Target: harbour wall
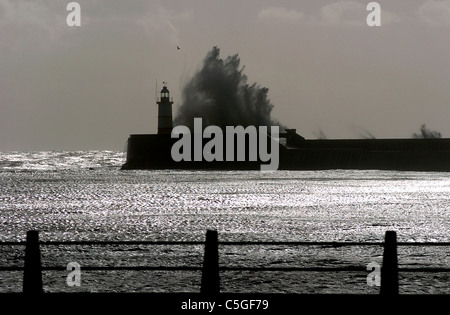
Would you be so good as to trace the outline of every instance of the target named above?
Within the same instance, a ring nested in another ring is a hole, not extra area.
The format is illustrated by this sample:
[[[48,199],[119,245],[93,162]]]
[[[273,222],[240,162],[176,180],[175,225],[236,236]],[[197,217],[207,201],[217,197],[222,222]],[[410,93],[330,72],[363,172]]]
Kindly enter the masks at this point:
[[[280,141],[279,148],[279,170],[315,170],[338,169],[370,169],[420,171],[450,171],[450,139],[366,139],[298,140],[289,143]],[[174,162],[171,156],[172,145],[179,139],[172,139],[170,134],[134,134],[129,137],[127,145],[127,161],[121,168],[125,170],[134,169],[211,169],[234,170],[259,170],[262,161],[258,160],[253,162],[245,161],[186,161]],[[209,141],[204,139],[203,144]]]

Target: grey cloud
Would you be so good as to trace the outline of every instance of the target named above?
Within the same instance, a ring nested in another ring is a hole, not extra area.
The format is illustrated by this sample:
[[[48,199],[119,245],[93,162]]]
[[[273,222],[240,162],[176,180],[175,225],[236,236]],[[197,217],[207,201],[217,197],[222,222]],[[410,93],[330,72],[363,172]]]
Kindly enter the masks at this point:
[[[367,3],[363,3],[349,0],[345,1],[334,2],[322,5],[318,12],[308,14],[308,15],[296,9],[283,7],[265,7],[258,12],[258,18],[262,20],[291,21],[296,22],[300,22],[308,24],[334,27],[339,26],[367,26],[366,21],[366,16],[370,13],[367,9]],[[382,8],[381,16],[382,16],[382,25],[390,24],[401,21],[399,15]]]
[[[417,13],[420,19],[425,23],[429,25],[438,26],[450,26],[450,1],[446,0],[444,1],[427,1],[422,5],[418,9]]]
[[[304,19],[304,14],[301,12],[294,9],[289,9],[282,7],[267,7],[262,9],[261,9],[258,14],[258,18],[263,19],[287,20],[292,20],[292,21]]]

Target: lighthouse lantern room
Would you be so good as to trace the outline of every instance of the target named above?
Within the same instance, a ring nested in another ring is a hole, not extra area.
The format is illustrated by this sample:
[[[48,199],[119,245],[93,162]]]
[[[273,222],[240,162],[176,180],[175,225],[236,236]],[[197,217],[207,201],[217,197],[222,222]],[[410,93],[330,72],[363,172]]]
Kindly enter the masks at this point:
[[[159,100],[157,101],[158,109],[158,134],[170,134],[172,130],[173,126],[172,119],[172,106],[173,102],[168,89],[165,85],[161,91]]]

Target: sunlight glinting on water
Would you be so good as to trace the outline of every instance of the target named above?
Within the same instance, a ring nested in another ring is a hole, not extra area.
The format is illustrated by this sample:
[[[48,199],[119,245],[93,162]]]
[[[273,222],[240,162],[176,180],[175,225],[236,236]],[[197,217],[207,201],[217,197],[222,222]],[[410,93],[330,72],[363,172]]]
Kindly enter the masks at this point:
[[[27,230],[38,229],[42,240],[204,240],[206,229],[217,229],[221,241],[383,241],[385,230],[397,230],[399,241],[449,241],[450,175],[446,173],[332,170],[328,171],[279,171],[271,173],[262,173],[255,171],[120,171],[120,166],[124,161],[124,154],[110,151],[62,152],[1,153],[0,158],[0,236],[3,241],[24,240]],[[221,263],[234,266],[335,266],[363,266],[372,261],[381,262],[382,249],[357,247],[330,249],[317,247],[287,248],[280,245],[266,248],[252,247],[241,248],[229,247],[220,249]],[[60,248],[43,250],[43,260],[46,265],[65,264],[76,259],[83,265],[201,265],[203,248],[151,248],[144,246],[133,246],[128,248]],[[222,281],[226,292],[240,287],[238,279],[246,282],[245,290],[260,291],[269,286],[272,292],[337,292],[372,292],[365,283],[364,274],[345,280],[336,278],[327,286],[313,289],[312,285],[324,279],[324,275],[309,276],[309,285],[295,277],[276,280],[264,275],[260,280],[232,272]],[[414,250],[402,248],[403,257],[401,263],[407,266],[421,265],[448,268],[449,258],[445,248]],[[198,275],[180,274],[178,285],[181,290],[195,291]],[[133,276],[128,273],[112,284],[103,284],[106,291],[135,290],[122,279]],[[1,260],[8,265],[22,262],[22,254],[11,249],[4,253]],[[167,290],[174,281],[167,279],[167,286],[158,284],[166,275],[158,274],[153,282],[152,291]],[[53,272],[47,275],[49,290],[59,279]],[[433,284],[433,290],[448,292],[448,288],[439,281]],[[99,280],[94,277],[85,288],[95,291]],[[17,290],[10,278],[3,290]],[[137,283],[137,290],[150,290],[145,283]],[[409,292],[422,292],[427,289],[416,288]],[[342,281],[347,281],[347,288],[342,290]],[[327,275],[331,279],[337,275]]]

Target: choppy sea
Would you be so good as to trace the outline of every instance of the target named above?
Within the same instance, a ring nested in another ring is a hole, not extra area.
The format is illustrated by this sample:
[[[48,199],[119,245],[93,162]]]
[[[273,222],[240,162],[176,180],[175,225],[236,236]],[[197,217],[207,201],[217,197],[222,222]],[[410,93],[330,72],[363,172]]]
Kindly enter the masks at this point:
[[[381,171],[377,170],[280,171],[273,172],[245,171],[190,171],[172,170],[150,171],[123,171],[119,168],[125,161],[125,153],[109,151],[0,152],[0,241],[24,241],[28,230],[39,230],[40,241],[144,241],[204,241],[206,229],[218,230],[220,241],[290,241],[383,242],[385,231],[396,230],[398,242],[450,242],[450,173]],[[72,261],[81,265],[81,285],[70,287],[65,283],[69,271],[43,270],[44,292],[199,292],[201,274],[196,271],[107,271],[83,270],[84,266],[202,266],[203,246],[155,245],[61,245],[57,246],[41,246],[42,266],[65,266]],[[219,261],[222,266],[269,267],[337,267],[364,268],[371,262],[382,264],[383,249],[379,246],[255,246],[228,246],[219,248]],[[299,293],[378,294],[379,288],[367,284],[368,270],[347,272],[289,271],[222,271],[221,275],[221,292],[270,293]],[[400,294],[450,294],[450,272],[410,272],[407,268],[450,268],[450,246],[398,246],[399,267],[405,270],[399,274]],[[24,246],[2,245],[0,249],[0,267],[23,266]],[[0,271],[0,292],[20,292],[22,288],[22,271]]]

